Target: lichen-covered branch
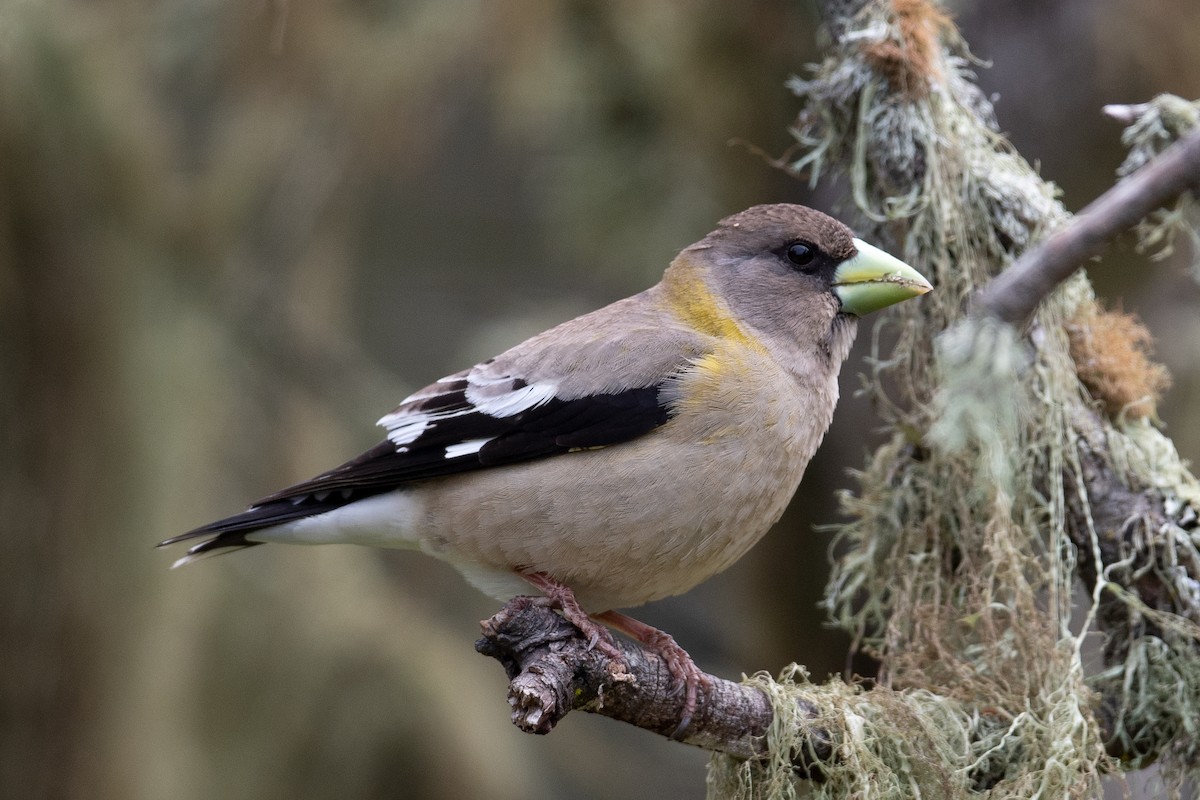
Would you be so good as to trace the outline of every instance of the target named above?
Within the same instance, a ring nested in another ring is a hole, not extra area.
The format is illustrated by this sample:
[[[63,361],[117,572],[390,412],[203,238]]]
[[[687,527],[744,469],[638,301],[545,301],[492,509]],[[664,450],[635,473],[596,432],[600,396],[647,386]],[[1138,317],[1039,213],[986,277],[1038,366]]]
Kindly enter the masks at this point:
[[[1200,555],[1194,534],[1200,488],[1167,438],[1150,423],[1164,373],[1146,357],[1147,335],[1134,321],[1100,308],[1080,267],[1100,241],[1196,183],[1197,170],[1191,143],[1163,160],[1143,156],[1123,183],[1082,218],[1072,219],[1046,183],[998,133],[990,103],[975,87],[967,48],[940,9],[928,0],[828,0],[820,5],[833,34],[828,56],[812,78],[791,83],[805,104],[795,128],[802,149],[792,168],[811,178],[831,172],[845,173],[863,232],[897,242],[907,260],[932,275],[936,292],[892,316],[895,348],[878,354],[868,384],[880,414],[897,432],[872,458],[846,508],[852,519],[839,532],[841,552],[826,597],[833,617],[883,662],[882,683],[902,692],[931,691],[1012,721],[1002,732],[977,716],[963,722],[961,735],[1009,761],[993,796],[1094,795],[1101,772],[1166,759],[1169,779],[1180,782],[1200,765],[1192,729],[1200,715],[1200,656],[1196,648],[1200,602]],[[1105,671],[1085,670],[1083,643],[1092,632],[1106,635]],[[1155,146],[1183,133],[1175,123],[1157,125]],[[900,740],[905,733],[883,721],[878,742]],[[1033,272],[1005,272],[1024,258],[1044,260]],[[1075,616],[1078,585],[1088,592],[1081,624]],[[999,314],[963,316],[970,300]],[[1059,231],[1062,237],[1037,257],[1033,248]],[[1029,326],[1020,331],[1002,320],[1023,320],[1033,311]],[[1196,118],[1194,106],[1173,104],[1189,112],[1170,119]],[[1046,255],[1058,260],[1055,272],[1046,271]]]
[[[634,641],[617,640],[624,659],[619,663],[591,645],[583,634],[544,604],[518,596],[482,624],[483,635],[475,649],[501,663],[510,679],[508,698],[514,725],[528,733],[547,734],[571,711],[595,713],[726,756],[749,771],[772,760],[780,761],[788,782],[799,777],[823,781],[825,772],[848,749],[842,746],[847,720],[885,718],[905,726],[909,745],[916,754],[945,750],[973,760],[972,768],[955,777],[955,759],[947,759],[944,777],[976,792],[997,785],[1007,768],[1000,751],[971,756],[980,743],[938,736],[955,728],[938,722],[939,718],[960,719],[973,712],[958,700],[922,693],[891,692],[883,689],[869,692],[834,680],[821,687],[807,682],[802,672],[794,669],[779,682],[761,674],[741,684],[709,675],[710,686],[702,690],[697,712],[688,728],[676,736],[676,725],[683,703],[661,658]],[[991,731],[1007,725],[1003,716],[984,714],[982,724]],[[864,781],[874,778],[865,768]]]
[[[811,684],[797,667],[778,682],[762,674],[740,684],[709,675],[710,685],[702,690],[696,714],[685,732],[675,732],[683,703],[661,658],[634,641],[617,640],[624,659],[619,663],[591,645],[583,634],[545,605],[518,596],[482,624],[483,636],[475,645],[479,652],[500,661],[510,679],[508,698],[514,725],[528,733],[547,734],[572,710],[596,713],[728,757],[730,765],[754,775],[753,780],[771,782],[760,765],[773,764],[776,784],[787,784],[796,779],[824,780],[825,770],[848,751],[842,745],[847,723],[859,719],[886,718],[906,727],[909,745],[915,754],[945,750],[969,756],[975,743],[940,736],[955,727],[939,723],[940,718],[958,719],[969,713],[958,701],[925,693],[869,692],[834,680],[823,686]],[[1005,768],[1003,761],[991,757],[974,757],[974,767],[954,777],[954,759],[946,759],[944,778],[976,791],[996,785]],[[987,717],[984,724],[1002,728],[1004,719]],[[863,767],[864,781],[874,780],[875,774]]]

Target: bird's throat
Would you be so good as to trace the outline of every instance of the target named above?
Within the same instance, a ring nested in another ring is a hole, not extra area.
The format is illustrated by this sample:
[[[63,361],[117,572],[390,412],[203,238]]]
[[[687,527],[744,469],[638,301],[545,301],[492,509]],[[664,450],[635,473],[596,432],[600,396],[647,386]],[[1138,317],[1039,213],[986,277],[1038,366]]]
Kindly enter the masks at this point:
[[[762,350],[762,345],[742,328],[732,316],[727,306],[709,288],[700,269],[682,255],[672,263],[664,276],[662,284],[667,307],[686,325],[704,334]]]

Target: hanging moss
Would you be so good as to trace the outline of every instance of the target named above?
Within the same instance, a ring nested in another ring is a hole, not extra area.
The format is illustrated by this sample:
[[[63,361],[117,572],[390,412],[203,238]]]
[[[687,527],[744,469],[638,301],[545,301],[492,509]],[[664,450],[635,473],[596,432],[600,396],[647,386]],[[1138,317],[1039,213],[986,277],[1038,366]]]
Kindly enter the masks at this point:
[[[776,683],[757,675],[780,715],[795,707],[793,688],[822,697],[827,714],[817,725],[834,736],[836,756],[819,785],[802,784],[810,797],[967,797],[986,787],[992,798],[1099,797],[1101,775],[1124,766],[1106,756],[1106,746],[1169,754],[1173,781],[1197,775],[1196,728],[1200,719],[1200,666],[1191,611],[1200,608],[1200,560],[1184,520],[1199,487],[1166,438],[1133,409],[1160,391],[1166,376],[1143,357],[1147,339],[1126,321],[1101,313],[1085,276],[1075,275],[1041,305],[1027,331],[963,314],[967,298],[1029,247],[1070,219],[1049,185],[995,132],[991,107],[972,82],[970,54],[935,6],[923,0],[869,4],[811,79],[790,82],[805,106],[794,131],[802,152],[792,167],[812,177],[845,172],[863,235],[897,240],[904,257],[931,278],[937,290],[917,303],[900,305],[876,336],[866,390],[894,434],[870,459],[842,503],[850,521],[837,528],[833,569],[825,600],[831,619],[883,665],[878,688],[869,692],[834,681],[817,688],[793,670]],[[769,765],[746,765],[715,758],[710,775],[711,797],[795,797],[790,758],[797,741],[776,736]],[[1101,467],[1149,500],[1129,514],[1128,525],[1148,527],[1128,550],[1122,574],[1101,552],[1119,532],[1095,530],[1088,479]],[[1121,642],[1105,651],[1116,665],[1101,675],[1088,675],[1082,655],[1085,638],[1101,629]],[[1081,547],[1087,563],[1113,565],[1091,585],[1083,609],[1072,606]],[[1107,742],[1097,713],[1116,680],[1122,724]],[[1139,569],[1176,596],[1150,606],[1129,586]],[[1149,521],[1165,517],[1179,522],[1171,531],[1149,530]],[[1102,401],[1110,416],[1096,417],[1093,397]]]

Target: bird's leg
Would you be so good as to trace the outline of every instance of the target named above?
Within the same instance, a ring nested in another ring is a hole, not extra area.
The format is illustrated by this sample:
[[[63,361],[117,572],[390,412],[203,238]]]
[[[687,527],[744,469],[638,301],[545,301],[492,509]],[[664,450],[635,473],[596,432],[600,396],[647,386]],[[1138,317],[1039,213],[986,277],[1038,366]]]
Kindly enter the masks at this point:
[[[618,648],[609,630],[594,620],[583,610],[570,587],[541,572],[520,572],[521,576],[544,595],[543,599],[547,605],[560,611],[565,619],[577,628],[588,640],[589,647],[598,650],[621,665],[621,672],[625,671],[625,656]]]
[[[689,726],[697,705],[697,691],[700,686],[711,688],[711,683],[707,675],[698,668],[689,654],[667,633],[619,612],[610,610],[592,617],[630,636],[661,656],[676,680],[675,692],[683,691],[685,695],[684,705],[679,724],[672,736],[678,740]]]
[[[619,612],[611,610],[590,615],[583,610],[570,587],[541,572],[521,572],[521,576],[542,593],[543,598],[534,598],[557,610],[588,638],[589,646],[598,650],[621,664],[624,672],[624,656],[617,647],[606,625],[622,632],[644,645],[663,659],[675,680],[674,692],[684,692],[684,706],[679,723],[672,736],[677,739],[682,736],[690,724],[696,708],[698,687],[710,687],[709,677],[697,667],[689,654],[667,633]]]

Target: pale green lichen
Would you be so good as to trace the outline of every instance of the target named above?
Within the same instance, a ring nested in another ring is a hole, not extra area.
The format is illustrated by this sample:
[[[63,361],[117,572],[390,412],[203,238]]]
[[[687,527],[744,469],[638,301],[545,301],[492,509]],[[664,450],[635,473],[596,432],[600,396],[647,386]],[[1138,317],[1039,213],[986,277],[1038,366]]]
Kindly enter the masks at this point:
[[[1184,136],[1200,128],[1200,101],[1191,101],[1164,93],[1138,109],[1137,117],[1123,132],[1122,141],[1130,151],[1118,171],[1118,176],[1127,177]],[[1150,253],[1156,258],[1165,258],[1173,253],[1176,234],[1186,235],[1191,242],[1193,276],[1200,282],[1200,205],[1194,192],[1185,192],[1170,206],[1156,211],[1138,225],[1139,248]]]
[[[1066,325],[1096,303],[1086,276],[1077,273],[1041,305],[1027,331],[963,316],[967,298],[1026,249],[1069,219],[1055,192],[995,131],[990,106],[972,82],[969,54],[952,33],[925,92],[898,92],[865,55],[875,42],[902,53],[908,14],[925,14],[929,4],[893,1],[868,5],[837,51],[807,79],[789,84],[806,104],[794,132],[803,149],[792,168],[813,177],[845,171],[864,236],[899,236],[902,255],[933,280],[934,293],[898,307],[876,333],[865,389],[895,432],[857,476],[859,490],[843,498],[850,521],[837,527],[834,565],[825,600],[831,619],[881,662],[880,687],[869,692],[835,681],[817,687],[791,673],[778,683],[755,677],[785,715],[800,694],[827,710],[817,725],[834,739],[836,754],[819,785],[796,784],[790,764],[798,739],[774,734],[769,763],[736,766],[718,757],[710,774],[710,797],[964,797],[988,787],[992,798],[1096,797],[1101,775],[1121,767],[1107,757],[1097,710],[1100,696],[1119,699],[1122,721],[1115,738],[1132,752],[1161,753],[1173,786],[1197,777],[1196,728],[1200,719],[1200,667],[1193,614],[1200,606],[1200,568],[1194,510],[1200,488],[1167,438],[1142,419],[1104,418],[1077,377]],[[1103,531],[1095,530],[1085,462],[1098,454],[1103,464],[1147,501],[1126,520],[1133,537],[1126,559],[1109,567],[1080,609],[1074,605],[1079,546],[1090,563],[1100,563]],[[1103,628],[1117,666],[1097,676],[1085,670],[1085,639]],[[1128,586],[1149,575],[1170,595],[1151,606]]]

